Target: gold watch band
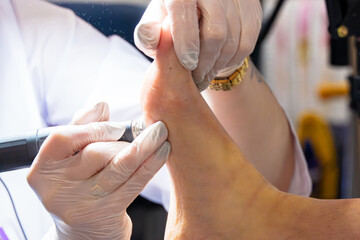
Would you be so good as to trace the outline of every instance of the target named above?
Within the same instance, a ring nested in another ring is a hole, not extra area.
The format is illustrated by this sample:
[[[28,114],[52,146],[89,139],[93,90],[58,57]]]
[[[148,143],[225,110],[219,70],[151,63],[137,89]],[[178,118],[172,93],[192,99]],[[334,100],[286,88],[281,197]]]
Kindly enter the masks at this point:
[[[212,81],[210,82],[209,89],[214,90],[218,91],[219,90],[228,91],[232,89],[232,87],[239,85],[245,77],[247,70],[249,66],[249,57],[246,57],[241,67],[236,70],[233,74],[228,77],[222,78],[216,78]]]

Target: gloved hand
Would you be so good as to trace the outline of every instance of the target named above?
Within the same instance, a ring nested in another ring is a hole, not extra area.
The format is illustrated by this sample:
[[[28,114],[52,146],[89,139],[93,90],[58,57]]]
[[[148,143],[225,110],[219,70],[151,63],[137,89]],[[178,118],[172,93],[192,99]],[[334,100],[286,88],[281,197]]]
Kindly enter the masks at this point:
[[[47,234],[47,239],[130,239],[132,228],[131,221],[125,210],[154,175],[165,163],[169,155],[170,145],[166,140],[168,133],[166,127],[161,121],[150,126],[134,140],[131,144],[117,141],[125,131],[125,127],[114,122],[96,122],[84,125],[63,127],[48,137],[41,148],[28,174],[27,180],[53,218],[55,225]],[[83,113],[75,119],[74,123],[84,123],[90,120],[98,120],[102,121],[108,119],[108,106],[97,106],[92,113]]]
[[[186,68],[192,71],[193,78],[200,91],[206,89],[215,76],[222,77],[226,77],[232,74],[242,64],[244,59],[253,51],[260,30],[262,17],[262,12],[259,0],[152,0],[149,5],[140,22],[137,26],[134,35],[136,46],[150,57],[154,57],[159,43],[162,22],[168,15],[170,19],[170,25],[176,54],[181,64]]]

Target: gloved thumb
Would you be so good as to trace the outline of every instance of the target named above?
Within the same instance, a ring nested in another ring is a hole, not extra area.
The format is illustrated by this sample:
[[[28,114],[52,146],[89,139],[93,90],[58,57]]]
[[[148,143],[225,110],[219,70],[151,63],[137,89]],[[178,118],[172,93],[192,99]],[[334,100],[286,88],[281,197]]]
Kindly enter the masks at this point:
[[[161,32],[161,26],[163,19],[167,16],[166,10],[161,0],[152,0],[148,6],[142,18],[136,27],[134,32],[134,36],[135,46],[143,52],[148,56],[154,58],[156,54],[156,50],[158,46],[160,38]]]
[[[87,124],[93,122],[97,122],[108,121],[110,113],[109,112],[109,107],[107,103],[101,102],[99,103],[98,103],[94,106],[92,108],[82,109],[75,113],[75,114],[71,122],[71,124],[76,125],[82,125]]]

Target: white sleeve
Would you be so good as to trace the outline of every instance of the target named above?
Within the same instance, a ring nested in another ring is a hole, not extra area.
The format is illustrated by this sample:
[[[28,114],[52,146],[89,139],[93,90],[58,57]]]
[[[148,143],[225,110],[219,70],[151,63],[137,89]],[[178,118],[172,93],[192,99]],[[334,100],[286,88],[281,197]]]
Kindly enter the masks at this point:
[[[149,63],[140,53],[123,39],[116,37],[107,38],[90,25],[79,18],[70,10],[64,9],[46,2],[37,0],[14,0],[16,5],[18,19],[32,72],[34,84],[38,87],[38,101],[41,105],[42,115],[48,125],[54,125],[67,124],[77,110],[100,101],[109,102],[112,119],[119,121],[128,120],[141,117],[141,110],[139,100],[142,79]]]
[[[289,187],[288,192],[294,194],[302,196],[310,196],[312,189],[312,183],[304,154],[302,148],[298,139],[292,123],[289,119],[289,117],[287,116],[289,124],[291,129],[294,145],[294,171],[292,180]]]

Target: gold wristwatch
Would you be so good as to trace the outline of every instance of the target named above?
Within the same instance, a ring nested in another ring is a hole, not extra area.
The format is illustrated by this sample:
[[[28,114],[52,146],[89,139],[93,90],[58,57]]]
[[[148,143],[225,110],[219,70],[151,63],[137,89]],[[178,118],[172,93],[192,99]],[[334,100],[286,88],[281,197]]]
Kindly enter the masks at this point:
[[[236,86],[241,83],[245,76],[248,68],[249,66],[249,57],[246,57],[243,64],[234,73],[228,77],[220,78],[216,78],[212,81],[210,82],[209,89],[214,90],[218,91],[219,90],[228,91],[232,89],[232,87]]]

